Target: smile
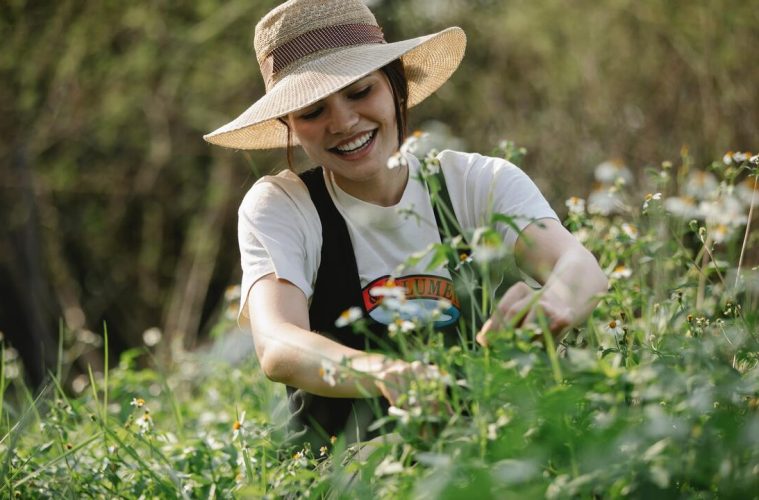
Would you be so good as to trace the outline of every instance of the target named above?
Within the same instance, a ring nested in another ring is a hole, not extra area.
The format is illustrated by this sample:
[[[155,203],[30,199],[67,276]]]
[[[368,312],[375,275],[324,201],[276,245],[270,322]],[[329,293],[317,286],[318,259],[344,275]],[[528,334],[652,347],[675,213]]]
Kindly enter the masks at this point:
[[[330,149],[333,152],[339,154],[352,154],[360,151],[366,148],[372,141],[376,135],[377,129],[364,133],[349,142],[337,146]]]

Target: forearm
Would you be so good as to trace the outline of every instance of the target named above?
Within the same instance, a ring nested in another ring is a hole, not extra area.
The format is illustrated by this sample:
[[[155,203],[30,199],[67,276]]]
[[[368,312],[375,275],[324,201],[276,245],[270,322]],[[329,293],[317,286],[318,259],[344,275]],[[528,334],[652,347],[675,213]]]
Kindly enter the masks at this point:
[[[267,329],[271,334],[261,331],[256,335],[256,342],[265,344],[265,348],[258,355],[264,371],[270,379],[322,396],[337,397],[356,397],[379,396],[380,392],[375,382],[383,369],[396,361],[379,354],[369,354],[340,344],[326,337],[290,324],[286,323]],[[330,374],[334,368],[334,376]]]
[[[599,295],[607,290],[608,282],[606,277],[598,265],[594,256],[586,249],[578,246],[562,254],[548,276],[542,293],[546,295],[552,295],[568,306],[572,313],[571,326],[575,326],[585,321],[592,312],[599,300]]]

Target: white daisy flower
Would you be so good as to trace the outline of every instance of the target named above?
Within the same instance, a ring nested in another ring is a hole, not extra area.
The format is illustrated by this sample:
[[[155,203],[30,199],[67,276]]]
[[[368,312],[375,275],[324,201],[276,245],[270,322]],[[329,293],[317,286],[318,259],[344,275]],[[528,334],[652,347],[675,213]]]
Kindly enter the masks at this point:
[[[143,332],[142,336],[144,344],[149,347],[155,346],[161,341],[162,337],[162,333],[160,329],[156,327],[151,327]]]
[[[621,228],[622,232],[631,240],[636,240],[638,235],[638,229],[634,225],[627,223],[622,223]]]
[[[401,301],[405,300],[406,296],[404,287],[395,286],[395,280],[389,279],[384,284],[374,287],[369,291],[370,295],[375,297],[392,298]]]
[[[604,328],[607,333],[614,336],[618,340],[620,340],[624,334],[624,331],[623,327],[622,322],[618,320],[613,319],[606,324]]]
[[[589,213],[598,215],[607,216],[612,214],[621,212],[624,207],[624,205],[617,191],[612,189],[604,188],[593,190],[589,196],[587,202],[587,208]]]
[[[238,419],[235,420],[232,427],[233,431],[233,441],[242,435],[244,435],[244,431],[245,411],[242,411]]]
[[[693,197],[699,200],[703,200],[712,197],[719,187],[719,183],[717,179],[712,173],[704,171],[696,170],[689,175],[684,186],[684,191],[686,195]]]
[[[351,324],[358,320],[362,318],[363,314],[361,308],[354,306],[350,308],[345,310],[341,314],[335,322],[335,327],[341,328]]]
[[[401,152],[397,152],[390,156],[387,161],[387,168],[392,170],[401,167],[408,165],[407,161]]]
[[[330,361],[325,359],[321,361],[321,366],[319,370],[319,374],[322,379],[331,386],[335,386],[337,382],[336,378],[337,372],[337,365]]]
[[[740,164],[749,159],[750,155],[751,156],[749,152],[737,152],[733,154],[733,159],[736,163]]]
[[[153,427],[153,421],[148,411],[145,411],[144,415],[136,419],[136,423],[138,427],[138,432],[141,434],[145,434],[151,431]]]
[[[693,197],[682,197],[674,196],[666,199],[664,203],[664,208],[671,214],[683,219],[691,219],[695,218],[698,219],[703,218]]]
[[[663,195],[659,192],[655,193],[647,193],[644,198],[643,209],[644,211],[648,209],[649,205],[652,201],[657,201],[661,200],[662,196]]]
[[[585,213],[585,200],[575,196],[573,196],[566,200],[565,204],[569,210],[569,214],[582,215]]]
[[[632,276],[632,270],[623,265],[620,265],[615,267],[613,271],[611,272],[609,277],[612,279],[624,279],[628,278]]]
[[[408,333],[414,331],[416,325],[411,321],[407,320],[403,320],[399,318],[392,323],[388,325],[388,330],[391,335],[394,335],[398,333]]]
[[[595,167],[594,174],[597,181],[603,184],[610,185],[617,183],[618,180],[621,180],[623,184],[628,184],[632,182],[633,178],[631,171],[627,168],[621,160],[616,159],[605,161]]]

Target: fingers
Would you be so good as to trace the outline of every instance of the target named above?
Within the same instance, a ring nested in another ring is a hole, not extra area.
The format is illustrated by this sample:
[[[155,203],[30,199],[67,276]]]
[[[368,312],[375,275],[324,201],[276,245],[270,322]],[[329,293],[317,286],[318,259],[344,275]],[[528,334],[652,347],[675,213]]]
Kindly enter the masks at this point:
[[[483,346],[487,346],[487,333],[501,329],[516,318],[515,326],[524,322],[521,317],[522,314],[531,312],[525,310],[530,304],[534,297],[535,292],[525,282],[518,282],[507,290],[502,298],[493,314],[485,323],[476,337],[476,341]]]
[[[432,365],[416,361],[409,363],[399,360],[394,360],[385,367],[380,373],[376,382],[377,387],[391,405],[396,406],[401,395],[407,393],[413,381],[426,380],[438,380],[445,384],[448,384],[447,377],[436,365]]]
[[[573,319],[572,311],[561,299],[546,291],[539,292],[532,289],[523,282],[519,282],[509,289],[500,301],[492,317],[487,320],[476,337],[476,341],[481,345],[488,346],[488,333],[501,329],[520,326],[535,325],[542,323],[541,316],[547,320],[546,326],[551,333],[555,335],[572,325]]]

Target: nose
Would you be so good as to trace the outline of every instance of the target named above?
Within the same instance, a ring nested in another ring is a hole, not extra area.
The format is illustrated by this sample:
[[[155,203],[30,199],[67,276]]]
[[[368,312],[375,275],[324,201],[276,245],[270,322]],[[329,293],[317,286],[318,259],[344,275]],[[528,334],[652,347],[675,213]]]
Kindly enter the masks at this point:
[[[332,96],[335,97],[330,104],[330,110],[329,132],[333,134],[343,134],[351,132],[359,120],[359,115],[353,108],[352,103],[346,99],[336,96]]]

